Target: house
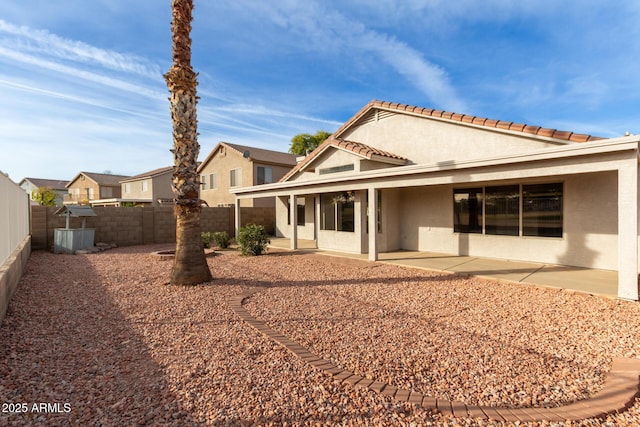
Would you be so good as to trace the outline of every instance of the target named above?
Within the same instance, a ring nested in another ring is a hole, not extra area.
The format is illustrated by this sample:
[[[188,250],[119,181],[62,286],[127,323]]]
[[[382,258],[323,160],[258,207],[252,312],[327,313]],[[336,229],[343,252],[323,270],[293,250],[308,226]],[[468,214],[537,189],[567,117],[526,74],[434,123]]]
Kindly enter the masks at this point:
[[[557,264],[618,271],[618,297],[638,301],[638,146],[640,136],[632,135],[606,139],[588,135],[380,101],[371,101],[345,123],[326,141],[298,164],[277,183],[233,189],[239,203],[246,198],[276,197],[276,235],[291,238],[291,248],[296,248],[298,239],[314,239],[318,248],[367,254],[370,260],[376,260],[381,252],[403,249]]]
[[[280,179],[296,165],[296,158],[293,154],[234,144],[220,142],[200,165],[197,170],[201,177],[201,185],[200,198],[211,207],[235,205],[235,197],[229,190],[245,186],[254,186],[272,183]],[[250,199],[242,206],[255,207],[275,207],[275,201],[273,197]]]
[[[68,195],[68,191],[66,187],[67,181],[63,180],[59,180],[36,178],[25,178],[20,181],[19,186],[27,192],[32,203],[36,203],[33,197],[33,191],[40,189],[51,189],[56,195],[56,205],[61,206],[66,195]]]
[[[158,206],[164,204],[172,204],[175,196],[172,187],[173,166],[169,166],[152,170],[141,174],[136,175],[120,181],[121,185],[122,202],[134,203],[138,205]]]
[[[119,180],[121,197],[117,197],[103,198],[89,201],[92,206],[113,206],[117,207],[128,206],[157,206],[165,204],[173,204],[174,198],[172,187],[173,166],[156,169],[123,179]]]
[[[79,172],[66,186],[68,193],[64,201],[65,204],[91,203],[93,201],[102,199],[121,198],[121,188],[120,181],[129,177],[128,176],[87,172]]]

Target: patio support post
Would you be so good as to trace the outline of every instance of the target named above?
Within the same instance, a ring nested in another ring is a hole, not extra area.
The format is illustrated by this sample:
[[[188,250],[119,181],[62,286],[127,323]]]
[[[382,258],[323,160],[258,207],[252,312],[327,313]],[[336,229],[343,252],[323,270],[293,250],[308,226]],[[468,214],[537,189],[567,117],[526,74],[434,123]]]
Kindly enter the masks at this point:
[[[291,231],[290,235],[291,243],[290,250],[297,250],[297,201],[295,195],[291,194],[289,198],[289,208],[290,212],[289,213],[291,221]]]
[[[638,154],[635,150],[631,159],[622,161],[618,171],[618,297],[631,300],[638,300]]]
[[[377,198],[378,194],[375,188],[368,188],[368,204],[367,208],[368,212],[368,228],[369,234],[368,239],[368,257],[369,261],[378,261],[377,229],[378,217],[377,219],[378,212],[377,208],[378,202]]]
[[[240,203],[240,199],[236,197],[235,204],[235,238],[237,242],[239,235],[239,229],[241,226],[241,218]]]

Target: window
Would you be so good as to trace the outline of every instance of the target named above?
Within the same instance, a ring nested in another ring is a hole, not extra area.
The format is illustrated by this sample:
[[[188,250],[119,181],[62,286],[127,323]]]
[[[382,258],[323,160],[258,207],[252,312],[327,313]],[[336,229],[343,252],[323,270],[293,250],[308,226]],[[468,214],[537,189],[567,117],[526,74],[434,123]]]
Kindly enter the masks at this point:
[[[483,192],[482,188],[471,188],[467,189],[454,189],[454,232],[471,233],[482,233],[482,228],[483,224],[482,219],[482,196]]]
[[[230,171],[230,187],[235,187],[240,186],[242,185],[241,180],[242,176],[241,175],[241,169],[234,169]]]
[[[523,236],[562,237],[563,199],[563,185],[560,183],[546,184],[523,185],[522,189],[523,207]]]
[[[519,215],[520,197],[518,185],[487,187],[485,188],[485,233],[499,235],[519,235]]]
[[[319,169],[319,173],[320,175],[329,174],[347,171],[351,171],[354,170],[354,164],[346,164],[348,165],[334,166],[336,167],[323,168]]]
[[[471,188],[463,189],[454,189],[453,193],[454,211],[454,232],[467,233],[482,233],[484,220],[484,234],[498,235],[552,237],[562,237],[563,231],[563,183],[546,183],[540,184],[514,185]]]
[[[258,166],[257,169],[257,185],[268,184],[273,182],[273,174],[272,169],[273,168],[269,167]]]
[[[141,181],[141,191],[144,192],[148,191],[148,180],[145,180]]]
[[[124,186],[124,190],[125,194],[130,194],[131,192],[131,183],[125,183]]]
[[[217,176],[216,172],[211,174],[205,175],[201,175],[201,180],[202,190],[216,189],[217,187]]]
[[[305,198],[303,197],[296,198],[297,210],[297,226],[305,226],[306,222],[305,221]],[[288,225],[292,224],[291,223],[291,211],[289,202],[287,202],[288,216]]]
[[[100,187],[100,197],[103,198],[109,198],[113,197],[113,188],[111,187]],[[93,199],[93,189],[90,189],[89,196],[89,200]]]
[[[321,195],[321,229],[326,230],[332,230],[349,232],[353,232],[355,224],[354,215],[354,197],[352,192],[342,192],[340,193],[330,193]]]

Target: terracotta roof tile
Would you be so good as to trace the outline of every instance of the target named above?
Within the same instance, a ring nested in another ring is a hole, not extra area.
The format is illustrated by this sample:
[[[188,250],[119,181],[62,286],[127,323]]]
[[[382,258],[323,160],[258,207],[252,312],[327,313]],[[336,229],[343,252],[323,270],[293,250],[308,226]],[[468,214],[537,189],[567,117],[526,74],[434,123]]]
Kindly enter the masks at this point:
[[[537,135],[539,136],[548,137],[552,137],[553,135],[556,131],[555,129],[544,128],[540,128],[538,131]]]
[[[571,137],[570,135],[570,140],[574,142],[586,142],[590,140],[593,140],[591,136],[586,134],[582,134],[572,133]]]
[[[570,140],[570,135],[571,137],[572,132],[566,131],[562,131],[556,130],[553,135],[554,138],[561,139]]]
[[[339,138],[342,132],[351,126],[373,109],[382,109],[404,111],[423,116],[441,118],[448,120],[480,126],[502,129],[527,134],[576,142],[583,142],[600,140],[605,139],[599,137],[583,134],[577,134],[567,131],[558,131],[555,129],[545,128],[523,124],[478,117],[428,108],[393,103],[385,101],[373,100],[366,105],[350,119],[346,122],[334,133],[330,139],[326,141],[289,172],[281,181],[285,181],[305,164],[312,160],[315,156],[314,153],[321,152],[321,148],[341,140]],[[361,154],[371,152],[366,150],[357,152]],[[359,144],[372,150],[372,148],[363,144]],[[389,155],[390,153],[378,154],[381,155]]]
[[[479,117],[472,116],[428,108],[418,107],[376,100],[372,100],[349,120],[340,127],[334,134],[339,137],[342,131],[346,129],[361,118],[365,114],[373,108],[392,109],[400,111],[405,111],[424,116],[444,118],[448,120],[490,127],[539,136],[565,140],[575,142],[583,142],[600,140],[605,138],[588,135],[578,134],[546,128],[524,124],[518,124]]]
[[[523,132],[532,134],[536,135],[541,128],[542,127],[536,126],[535,126],[525,125]]]
[[[366,157],[370,159],[374,155],[385,157],[398,160],[407,160],[407,159],[389,152],[383,151],[358,142],[339,139],[340,138],[335,139],[330,137],[308,155],[285,175],[279,181],[283,182],[293,175],[309,163],[330,146],[341,148]]]

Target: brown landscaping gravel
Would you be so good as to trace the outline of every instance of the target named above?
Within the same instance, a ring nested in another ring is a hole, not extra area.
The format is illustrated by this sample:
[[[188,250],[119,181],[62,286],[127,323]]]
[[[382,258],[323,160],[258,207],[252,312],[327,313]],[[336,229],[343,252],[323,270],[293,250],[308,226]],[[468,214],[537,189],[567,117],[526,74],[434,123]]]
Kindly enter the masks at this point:
[[[85,255],[68,255],[34,252],[0,330],[0,403],[22,413],[0,413],[0,426],[71,425],[94,426],[147,425],[398,425],[469,426],[518,425],[449,417],[408,404],[401,405],[372,391],[340,383],[309,366],[238,319],[228,306],[227,299],[250,289],[259,288],[245,306],[255,316],[323,358],[357,374],[433,396],[480,405],[555,407],[591,396],[600,390],[613,356],[640,358],[640,304],[441,274],[395,266],[316,255],[273,251],[262,257],[240,257],[234,250],[207,257],[215,280],[205,285],[190,287],[166,286],[172,262],[152,257],[150,253],[167,246],[138,246]],[[600,420],[559,423],[519,423],[528,426],[640,426],[640,400],[629,411]]]

